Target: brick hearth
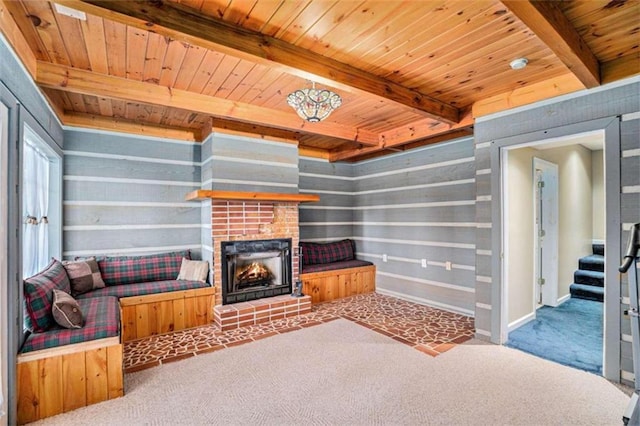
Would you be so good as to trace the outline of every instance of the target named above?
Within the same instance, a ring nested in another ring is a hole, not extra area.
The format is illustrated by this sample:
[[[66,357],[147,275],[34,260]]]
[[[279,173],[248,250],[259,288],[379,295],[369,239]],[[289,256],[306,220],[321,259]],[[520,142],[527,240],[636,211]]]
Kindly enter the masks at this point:
[[[311,312],[311,296],[305,296],[297,298],[288,295],[283,295],[274,297],[227,305],[219,305],[214,307],[214,323],[220,327],[221,331],[227,331],[237,328],[260,324],[292,317],[304,314]]]

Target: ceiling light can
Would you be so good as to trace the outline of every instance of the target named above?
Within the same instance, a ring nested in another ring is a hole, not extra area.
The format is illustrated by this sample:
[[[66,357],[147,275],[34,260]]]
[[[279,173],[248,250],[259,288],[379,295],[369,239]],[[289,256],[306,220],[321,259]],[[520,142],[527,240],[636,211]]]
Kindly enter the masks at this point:
[[[526,58],[518,58],[510,62],[510,66],[513,70],[517,70],[522,69],[526,67],[528,63],[528,59]]]

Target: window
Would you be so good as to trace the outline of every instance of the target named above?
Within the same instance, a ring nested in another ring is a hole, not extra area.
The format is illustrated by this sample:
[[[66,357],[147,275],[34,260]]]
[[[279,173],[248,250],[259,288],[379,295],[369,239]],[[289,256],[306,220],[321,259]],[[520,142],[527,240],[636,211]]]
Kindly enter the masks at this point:
[[[22,206],[23,226],[23,277],[29,277],[35,274],[46,266],[52,257],[59,257],[60,253],[56,248],[59,238],[56,231],[60,229],[60,215],[56,214],[60,201],[59,179],[60,173],[60,159],[48,146],[42,138],[25,124],[23,142]],[[52,219],[57,220],[52,224]]]

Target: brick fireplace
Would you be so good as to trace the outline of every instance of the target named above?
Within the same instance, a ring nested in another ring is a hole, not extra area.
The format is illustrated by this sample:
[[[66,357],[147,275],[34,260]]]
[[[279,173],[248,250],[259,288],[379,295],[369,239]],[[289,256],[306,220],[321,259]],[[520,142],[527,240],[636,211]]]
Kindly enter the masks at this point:
[[[292,239],[292,279],[294,283],[298,278],[298,256],[297,249],[299,242],[298,209],[298,203],[290,202],[213,200],[211,216],[212,223],[213,261],[214,284],[217,288],[216,293],[216,306],[222,304],[222,242],[282,239]]]
[[[310,312],[311,308],[311,296],[295,298],[288,294],[231,304],[223,305],[222,295],[223,273],[222,261],[223,245],[228,246],[230,242],[248,241],[291,240],[291,279],[294,284],[299,278],[299,258],[298,254],[299,238],[298,203],[319,201],[319,196],[310,194],[290,194],[203,190],[198,190],[187,195],[186,200],[200,200],[211,199],[211,214],[213,258],[213,282],[216,289],[214,312],[214,321],[224,330],[285,318]]]
[[[269,240],[283,238],[291,238],[293,268],[292,269],[292,278],[294,282],[298,279],[298,253],[297,249],[299,241],[298,212],[298,204],[290,202],[213,200],[211,204],[211,216],[213,247],[213,283],[216,288],[216,305],[222,304],[222,243],[230,241],[242,241]]]

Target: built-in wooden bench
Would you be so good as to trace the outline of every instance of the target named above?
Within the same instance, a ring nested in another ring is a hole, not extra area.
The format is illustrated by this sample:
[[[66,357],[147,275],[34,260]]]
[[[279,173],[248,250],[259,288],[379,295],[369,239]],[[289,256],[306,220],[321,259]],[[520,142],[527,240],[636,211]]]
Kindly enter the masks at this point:
[[[369,293],[375,291],[375,281],[376,269],[375,265],[364,266],[344,269],[338,269],[319,272],[307,273],[300,274],[300,279],[303,284],[303,294],[311,296],[312,303],[324,302],[358,294]]]
[[[81,343],[66,345],[19,354],[17,367],[18,387],[18,423],[23,424],[117,397],[123,396],[123,342],[150,336],[194,327],[211,323],[213,318],[212,310],[215,291],[214,287],[195,289],[120,298],[121,336],[99,339]]]
[[[136,257],[101,258],[101,274],[112,279],[109,285],[78,294],[76,298],[84,317],[84,327],[69,329],[55,325],[43,325],[44,331],[39,330],[28,335],[18,356],[18,419],[18,423],[23,424],[123,395],[123,342],[208,324],[213,321],[213,304],[216,288],[199,281],[176,280],[184,254],[178,252]],[[25,291],[29,288],[32,303],[48,300],[48,292],[57,287],[64,290],[63,265],[58,261],[52,261],[45,271],[29,279],[29,286],[25,283]],[[37,317],[30,312],[30,322],[46,320],[40,309]],[[38,308],[41,304],[34,304],[33,309]]]
[[[150,336],[194,327],[211,323],[213,318],[212,310],[215,291],[214,287],[195,289],[120,298],[121,336],[99,339],[81,343],[66,345],[19,354],[17,363],[18,423],[23,424],[117,397],[123,396],[123,342]]]
[[[308,242],[301,241],[300,245],[302,252],[302,264],[300,277],[303,293],[312,297],[312,303],[329,301],[358,294],[375,292],[375,284],[376,266],[370,262],[356,259],[356,242],[352,239],[342,240],[324,243]]]
[[[23,424],[117,397],[123,396],[123,347],[118,336],[19,354],[17,358],[17,422]]]
[[[121,311],[121,333],[123,342],[139,339],[153,335],[162,334],[212,323],[213,317],[212,310],[216,287],[205,287],[196,289],[159,293],[140,296],[123,297],[119,299]]]

